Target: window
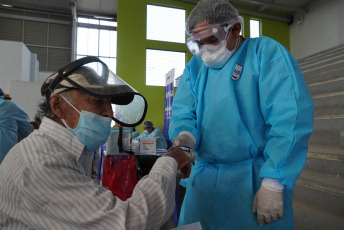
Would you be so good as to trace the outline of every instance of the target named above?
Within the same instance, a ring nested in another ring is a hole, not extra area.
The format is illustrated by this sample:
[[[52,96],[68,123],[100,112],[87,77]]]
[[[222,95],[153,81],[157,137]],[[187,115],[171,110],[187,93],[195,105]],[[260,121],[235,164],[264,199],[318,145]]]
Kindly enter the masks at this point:
[[[146,39],[151,40],[158,41],[156,49],[146,49],[146,85],[153,86],[165,86],[165,76],[167,72],[174,68],[175,68],[175,79],[182,74],[185,67],[186,56],[185,52],[181,52],[173,51],[176,44],[180,46],[185,43],[186,36],[185,33],[185,29],[186,11],[183,9],[172,8],[152,5],[147,5],[147,24]],[[166,42],[168,42],[169,50],[164,50],[166,46]],[[160,46],[163,41],[165,44]],[[175,88],[178,85],[174,84]]]
[[[171,8],[151,5],[147,5],[147,39],[152,40],[165,41],[170,42],[185,43],[185,10],[181,9]]]
[[[79,17],[78,19],[77,40],[77,44],[76,59],[87,56],[96,56],[106,64],[115,74],[116,70],[117,44],[117,22],[111,21]]]
[[[259,37],[260,35],[260,21],[258,20],[250,20],[250,37],[252,38]]]
[[[185,53],[183,52],[165,51],[161,50],[157,50],[147,49],[146,52],[146,85],[155,86],[165,86],[165,76],[171,69],[175,68],[175,79],[182,74],[185,67]],[[177,86],[175,83],[174,85],[176,88]]]

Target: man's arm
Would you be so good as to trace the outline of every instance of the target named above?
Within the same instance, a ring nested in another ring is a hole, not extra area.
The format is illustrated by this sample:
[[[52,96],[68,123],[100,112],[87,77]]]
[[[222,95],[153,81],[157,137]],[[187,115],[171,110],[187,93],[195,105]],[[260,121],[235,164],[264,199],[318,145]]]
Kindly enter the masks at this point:
[[[174,207],[174,199],[177,169],[180,168],[184,171],[188,168],[189,162],[183,151],[179,149],[178,153],[170,154],[166,156],[159,158],[148,175],[140,180],[134,190],[131,198],[125,201],[122,201],[116,197],[108,190],[95,184],[92,179],[83,175],[79,168],[69,164],[67,159],[62,159],[58,162],[54,161],[45,163],[40,167],[36,167],[28,171],[23,175],[21,193],[23,194],[21,212],[24,213],[23,217],[26,224],[33,228],[48,229],[158,229],[172,214]],[[56,157],[61,157],[59,153]]]

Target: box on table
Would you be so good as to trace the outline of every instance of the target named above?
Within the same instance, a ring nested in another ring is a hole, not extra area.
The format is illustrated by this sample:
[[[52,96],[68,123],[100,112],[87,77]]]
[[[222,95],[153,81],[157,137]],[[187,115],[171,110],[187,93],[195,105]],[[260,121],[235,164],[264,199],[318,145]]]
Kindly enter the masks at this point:
[[[156,138],[146,137],[144,138],[140,138],[140,154],[146,154],[155,155],[156,153]]]

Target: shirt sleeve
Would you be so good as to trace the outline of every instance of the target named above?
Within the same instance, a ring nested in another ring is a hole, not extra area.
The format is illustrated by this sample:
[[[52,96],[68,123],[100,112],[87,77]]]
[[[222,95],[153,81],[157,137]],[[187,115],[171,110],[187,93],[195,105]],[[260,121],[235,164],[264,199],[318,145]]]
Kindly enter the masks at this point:
[[[82,169],[74,166],[66,159],[61,158],[60,162],[46,160],[46,162],[43,166],[27,169],[23,173],[20,191],[22,195],[21,210],[21,216],[24,222],[33,229],[144,229],[157,229],[169,219],[173,212],[175,204],[174,199],[176,181],[177,163],[172,157],[160,157],[156,162],[148,175],[140,180],[133,191],[132,197],[125,201],[113,196],[112,192],[94,183],[92,179],[82,174]]]
[[[305,82],[301,71],[296,61],[284,47],[272,39],[262,41],[258,51],[258,56],[261,70],[259,82],[260,102],[260,106],[262,114],[266,123],[270,128],[268,134],[269,138],[264,151],[264,155],[266,160],[260,171],[260,177],[277,179],[289,189],[292,189],[305,163],[307,151],[308,140],[313,128],[313,103]]]

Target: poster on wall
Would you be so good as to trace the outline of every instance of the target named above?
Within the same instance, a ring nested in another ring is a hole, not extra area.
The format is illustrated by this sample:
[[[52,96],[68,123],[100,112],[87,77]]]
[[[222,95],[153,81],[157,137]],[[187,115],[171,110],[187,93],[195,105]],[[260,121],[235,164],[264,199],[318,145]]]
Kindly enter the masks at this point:
[[[171,142],[169,138],[168,132],[170,123],[171,114],[173,98],[174,90],[174,80],[175,70],[173,67],[173,69],[169,71],[166,75],[165,94],[164,117],[164,130],[163,134],[168,144],[168,147],[171,146]]]

